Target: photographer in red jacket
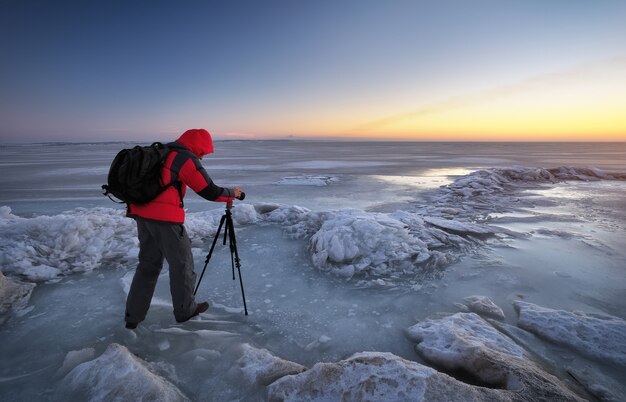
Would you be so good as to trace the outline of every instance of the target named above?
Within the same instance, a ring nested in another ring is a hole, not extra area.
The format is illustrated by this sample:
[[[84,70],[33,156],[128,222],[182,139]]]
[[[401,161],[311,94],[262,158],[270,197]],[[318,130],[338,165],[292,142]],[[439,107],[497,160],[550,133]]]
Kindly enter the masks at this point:
[[[241,197],[242,192],[239,187],[229,189],[215,185],[199,161],[203,156],[214,152],[213,143],[209,132],[204,129],[189,129],[174,142],[167,145],[171,150],[167,156],[161,174],[163,183],[174,183],[153,200],[145,204],[129,204],[128,215],[136,219],[140,248],[138,265],[128,295],[125,314],[126,328],[133,329],[145,319],[164,260],[169,264],[170,287],[176,322],[183,322],[207,310],[209,302],[195,303],[193,292],[196,279],[190,240],[183,224],[185,217],[183,200],[187,187],[209,201],[228,202]]]

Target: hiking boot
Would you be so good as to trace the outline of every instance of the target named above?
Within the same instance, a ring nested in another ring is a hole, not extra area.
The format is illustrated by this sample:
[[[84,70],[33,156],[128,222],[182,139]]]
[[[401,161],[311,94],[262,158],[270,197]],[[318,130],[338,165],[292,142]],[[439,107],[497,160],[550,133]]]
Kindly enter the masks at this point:
[[[138,323],[128,322],[127,321],[125,327],[128,329],[136,329],[138,325]]]
[[[208,310],[209,306],[209,302],[203,302],[198,304],[193,314],[187,318],[182,320],[175,320],[180,323],[188,321],[189,319],[198,315]]]

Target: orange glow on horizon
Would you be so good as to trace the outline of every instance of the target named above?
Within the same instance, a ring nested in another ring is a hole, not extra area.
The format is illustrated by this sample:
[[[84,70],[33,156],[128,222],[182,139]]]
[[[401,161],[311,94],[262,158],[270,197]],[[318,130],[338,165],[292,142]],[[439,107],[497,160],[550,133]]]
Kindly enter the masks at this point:
[[[294,133],[297,137],[398,140],[453,141],[626,141],[626,58],[618,58],[592,65],[529,78],[523,81],[471,94],[462,94],[455,97],[442,97],[440,101],[428,102],[426,97],[418,107],[408,102],[393,104],[388,101],[379,105],[344,104],[334,108],[326,107],[308,108],[306,112],[290,114],[278,130],[266,126],[264,131],[282,134]],[[383,99],[396,99],[401,97],[389,96]]]

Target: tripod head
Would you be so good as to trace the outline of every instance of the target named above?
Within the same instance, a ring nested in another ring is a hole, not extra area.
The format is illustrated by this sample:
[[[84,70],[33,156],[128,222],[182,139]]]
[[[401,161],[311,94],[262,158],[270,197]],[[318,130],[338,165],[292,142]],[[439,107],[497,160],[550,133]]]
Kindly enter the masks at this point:
[[[228,210],[232,208],[233,206],[233,202],[231,199],[230,201],[226,201],[226,209]],[[238,197],[234,197],[240,201],[246,198],[246,193],[245,193],[242,191],[240,196]]]
[[[242,191],[241,190],[241,195],[238,197],[234,197],[239,200],[244,200],[245,198],[245,193]],[[226,209],[228,210],[228,209],[232,208],[233,204],[233,203],[232,199],[231,201],[227,201]]]

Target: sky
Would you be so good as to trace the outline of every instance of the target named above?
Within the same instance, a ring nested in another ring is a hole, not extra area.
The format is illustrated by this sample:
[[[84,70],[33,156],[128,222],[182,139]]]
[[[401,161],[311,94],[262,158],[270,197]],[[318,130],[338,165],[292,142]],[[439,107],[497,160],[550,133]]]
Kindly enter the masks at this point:
[[[206,128],[218,139],[278,139],[285,138],[459,141],[626,141],[626,1],[541,0],[377,1],[362,0],[270,1],[120,1],[114,0],[68,1],[0,0],[0,142],[146,140],[171,138],[190,128]]]

